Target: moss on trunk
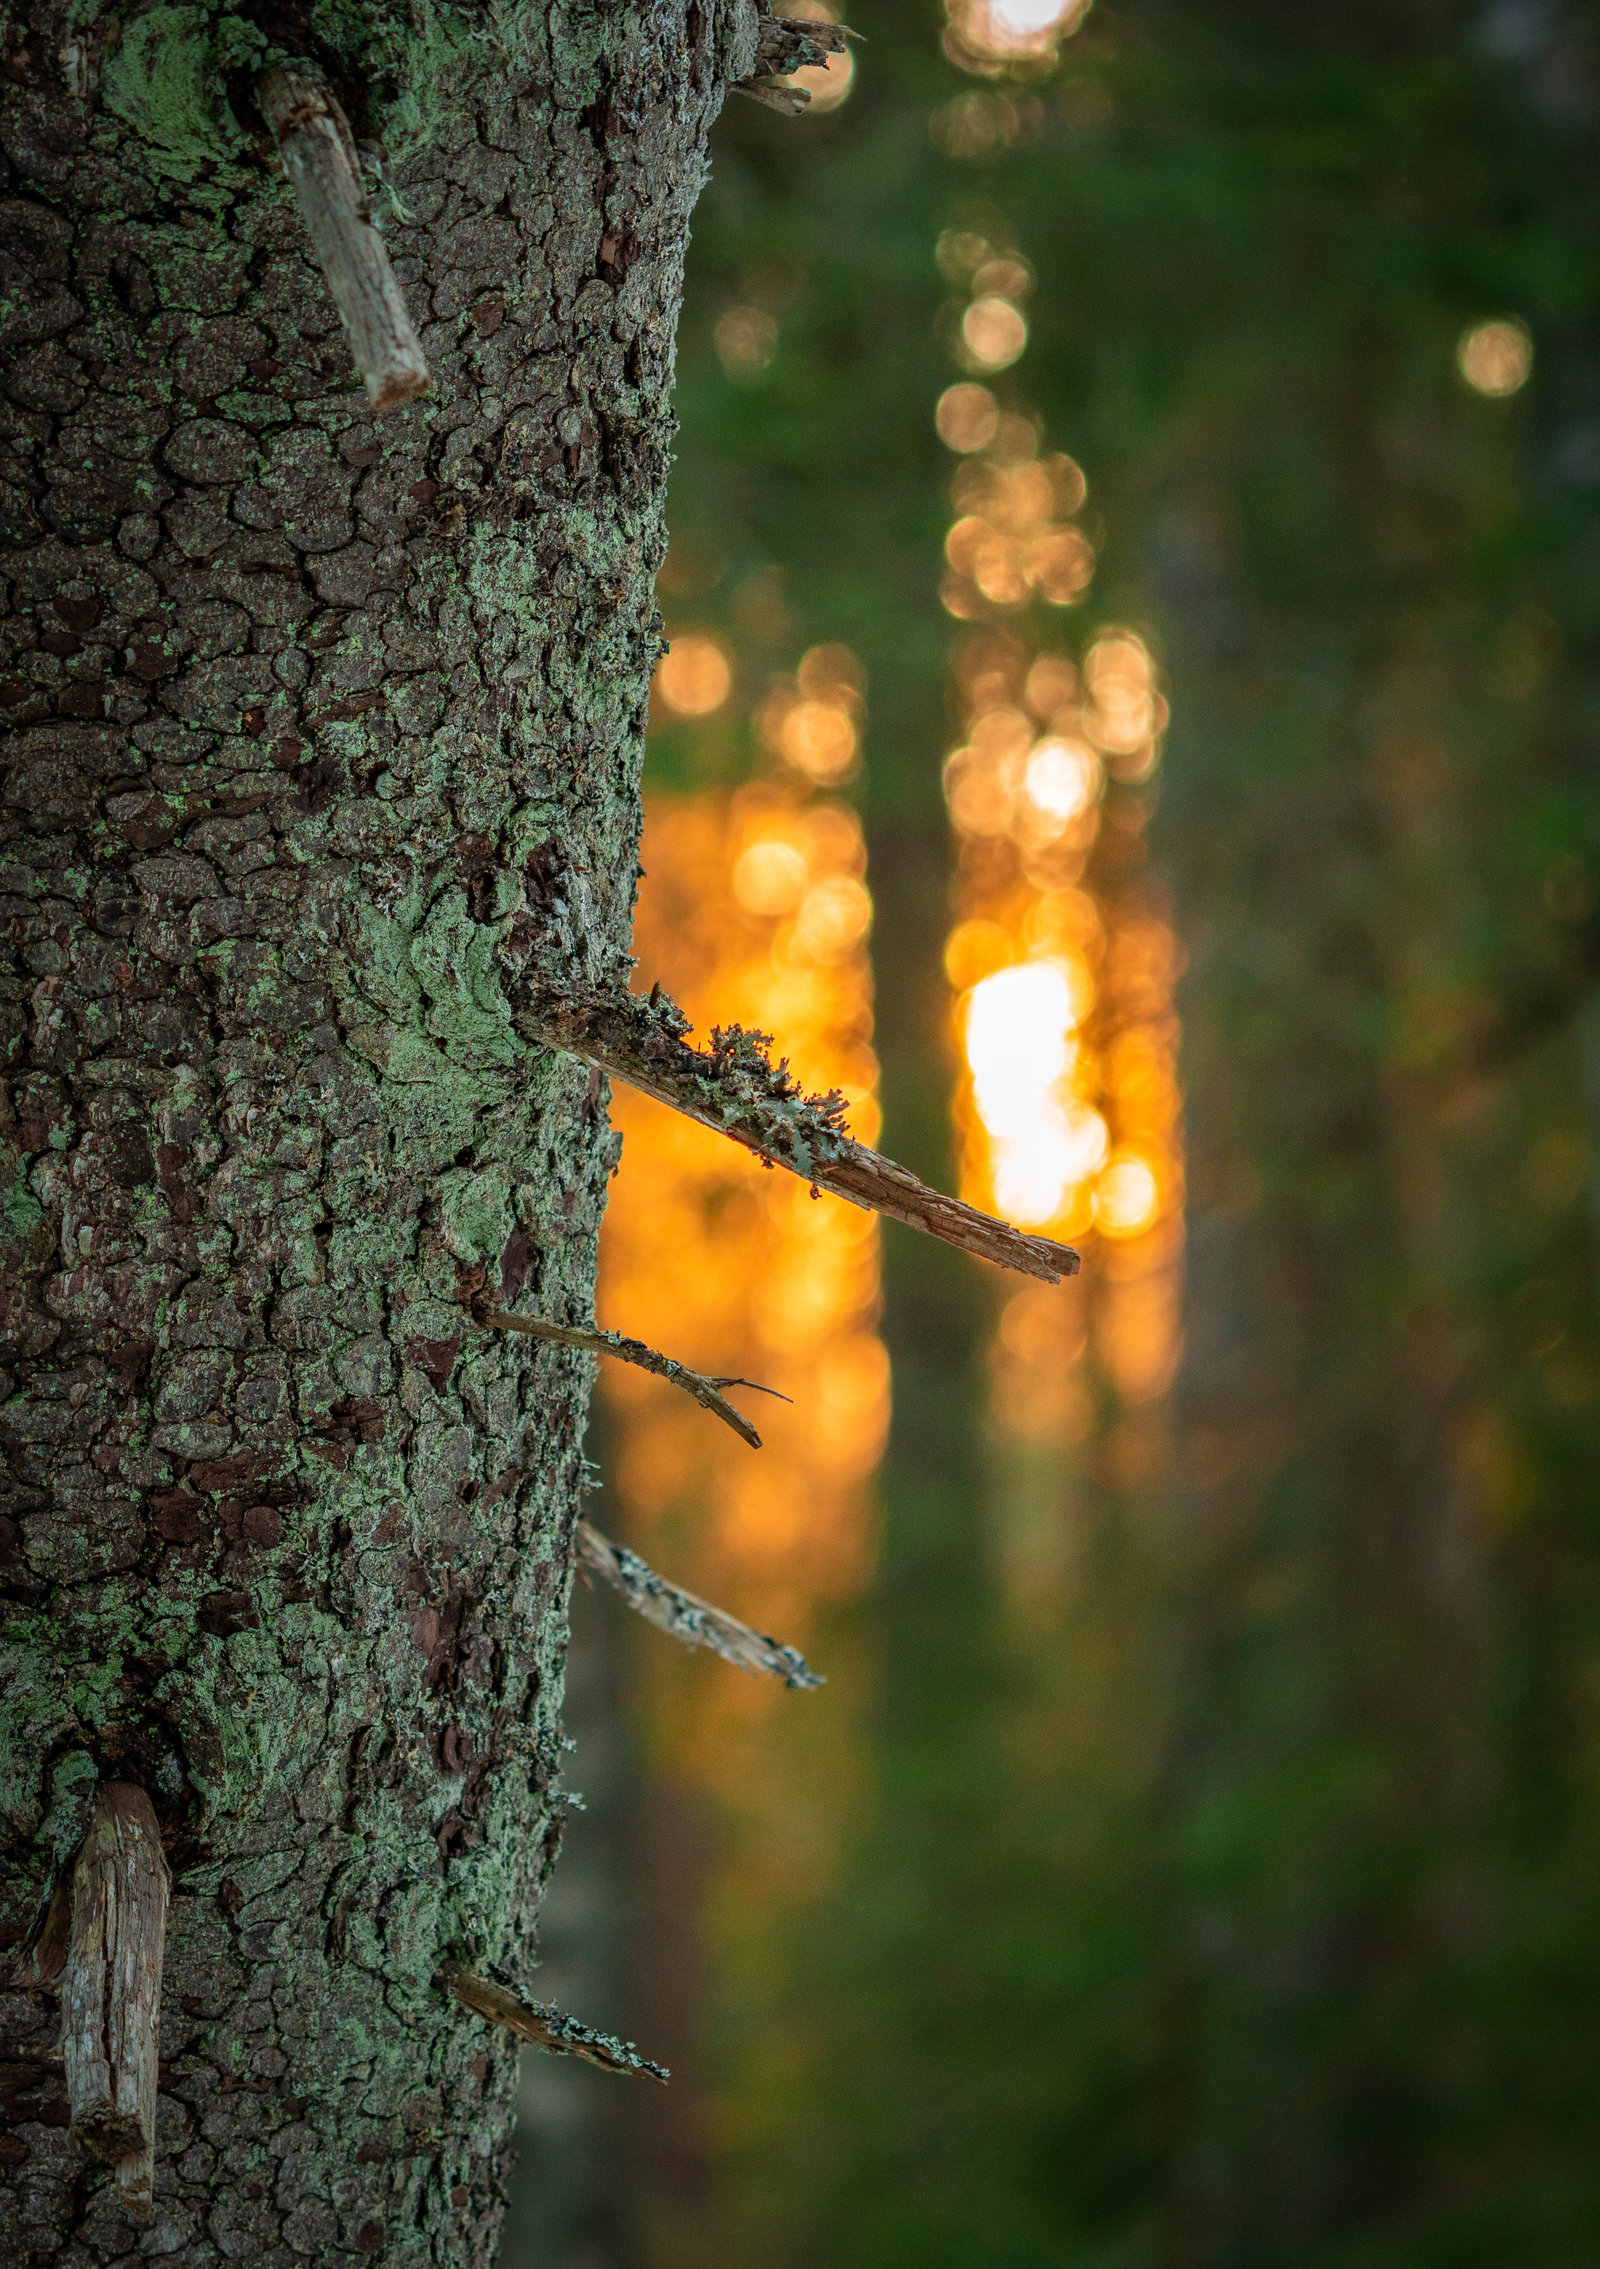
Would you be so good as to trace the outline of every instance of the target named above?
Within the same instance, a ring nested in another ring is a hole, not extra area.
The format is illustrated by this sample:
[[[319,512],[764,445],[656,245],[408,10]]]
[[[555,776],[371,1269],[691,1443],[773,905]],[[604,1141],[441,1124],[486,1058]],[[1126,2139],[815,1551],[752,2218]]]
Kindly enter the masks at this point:
[[[559,1702],[590,1357],[474,1327],[465,1302],[482,1290],[587,1321],[612,1143],[599,1078],[514,1036],[502,972],[535,939],[597,983],[626,973],[682,254],[724,78],[748,66],[754,11],[697,5],[159,7],[123,17],[37,0],[6,30],[3,62],[4,650],[5,1192],[0,1820],[0,1920],[16,1944],[81,1832],[97,1776],[139,1781],[155,1799],[172,1865],[154,2236],[141,2233],[65,2129],[53,2003],[0,1996],[0,2242],[9,2258],[409,2262],[489,2261],[500,2214],[515,2055],[435,1985],[447,1953],[529,1984],[534,1912],[561,1833]],[[375,420],[249,91],[264,62],[318,62],[363,136],[387,144],[386,236],[434,378],[427,400]]]

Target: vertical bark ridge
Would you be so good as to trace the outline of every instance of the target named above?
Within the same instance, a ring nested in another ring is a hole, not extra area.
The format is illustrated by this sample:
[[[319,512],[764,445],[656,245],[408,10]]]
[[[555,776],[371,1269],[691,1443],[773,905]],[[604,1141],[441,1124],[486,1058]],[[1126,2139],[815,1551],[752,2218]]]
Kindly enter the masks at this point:
[[[0,1995],[0,2256],[68,2260],[487,2263],[499,2221],[515,2053],[469,2022],[434,1980],[446,1949],[519,1978],[563,1817],[558,1711],[590,1355],[462,1325],[463,1286],[573,1322],[591,1315],[596,1235],[613,1151],[598,1080],[556,1057],[521,1075],[496,954],[514,930],[605,982],[625,982],[681,260],[712,119],[750,33],[716,7],[417,10],[359,10],[369,54],[317,54],[361,136],[363,73],[394,165],[387,243],[434,381],[431,396],[374,420],[269,138],[226,99],[274,59],[251,18],[125,13],[115,44],[77,8],[31,0],[0,75],[2,317],[0,917],[7,929],[0,1375],[0,1930],[17,1942],[81,1836],[97,1777],[149,1789],[172,1865],[153,2225],[143,2234],[67,2131],[54,2000]]]

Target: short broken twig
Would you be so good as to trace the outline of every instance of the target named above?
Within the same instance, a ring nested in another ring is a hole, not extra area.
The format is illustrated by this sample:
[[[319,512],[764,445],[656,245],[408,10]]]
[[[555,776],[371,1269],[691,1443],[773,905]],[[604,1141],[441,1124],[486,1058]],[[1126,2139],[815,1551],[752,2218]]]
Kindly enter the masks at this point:
[[[627,2075],[645,2075],[665,2084],[671,2076],[666,2068],[639,2053],[635,2046],[593,2029],[550,2005],[528,2004],[489,1978],[449,1963],[440,1974],[460,2004],[490,2022],[501,2024],[548,2053],[575,2056],[606,2070]]]
[[[63,2050],[72,2132],[112,2166],[126,2206],[140,2217],[152,2212],[161,1989],[169,1879],[151,1801],[139,1788],[108,1782],[98,1790],[92,1822],[73,1869],[70,1942],[62,1982]]]
[[[792,1398],[743,1378],[702,1375],[655,1351],[641,1341],[600,1328],[565,1325],[501,1310],[479,1309],[474,1313],[483,1325],[569,1345],[597,1355],[609,1355],[668,1380],[692,1396],[704,1408],[716,1414],[753,1448],[761,1448],[760,1435],[719,1390],[731,1386],[742,1386],[787,1402]]]
[[[360,162],[348,120],[329,86],[310,66],[298,65],[268,70],[258,82],[257,96],[343,322],[374,412],[406,403],[427,391],[430,381],[426,361],[381,238],[370,219],[360,180]]]
[[[784,1061],[772,1063],[769,1036],[735,1027],[713,1031],[710,1051],[694,1049],[683,1039],[690,1023],[657,986],[647,1000],[631,993],[578,991],[530,967],[523,972],[515,1000],[515,1021],[525,1036],[578,1057],[798,1175],[801,1179],[998,1264],[1052,1283],[1078,1271],[1077,1252],[1047,1237],[1025,1233],[928,1187],[911,1172],[854,1140],[844,1126],[842,1096],[804,1096]]]
[[[639,1555],[605,1537],[587,1521],[579,1520],[573,1533],[577,1565],[598,1575],[649,1621],[691,1647],[706,1646],[737,1667],[781,1678],[788,1687],[812,1691],[825,1682],[796,1650],[752,1629],[731,1615],[661,1577]]]

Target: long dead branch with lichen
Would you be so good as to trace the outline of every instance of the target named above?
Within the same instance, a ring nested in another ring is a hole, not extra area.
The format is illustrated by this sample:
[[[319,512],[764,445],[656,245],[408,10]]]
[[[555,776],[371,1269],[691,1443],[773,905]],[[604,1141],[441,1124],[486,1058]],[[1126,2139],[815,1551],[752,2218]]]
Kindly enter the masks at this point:
[[[925,1185],[908,1170],[857,1142],[843,1125],[844,1101],[840,1095],[806,1096],[790,1074],[786,1060],[772,1061],[770,1036],[736,1026],[712,1030],[710,1050],[695,1049],[684,1040],[691,1023],[658,986],[648,998],[621,992],[580,991],[533,967],[524,970],[516,995],[515,1020],[525,1038],[568,1052],[747,1147],[769,1164],[783,1166],[807,1182],[995,1263],[1052,1283],[1079,1270],[1077,1252],[1049,1238],[1019,1231]]]
[[[596,1327],[566,1325],[498,1309],[479,1308],[474,1311],[477,1322],[488,1328],[507,1330],[575,1347],[591,1353],[611,1356],[670,1381],[724,1421],[753,1448],[761,1448],[761,1436],[719,1390],[731,1386],[741,1386],[788,1402],[792,1398],[743,1378],[704,1375],[694,1371],[633,1338]]]
[[[551,2005],[528,2004],[492,1979],[448,1962],[440,1973],[440,1981],[448,1986],[460,2004],[489,2022],[501,2024],[548,2053],[574,2056],[603,2069],[630,2076],[648,2076],[664,2084],[671,2078],[668,2069],[639,2053],[635,2046],[585,2025]]]
[[[573,1535],[577,1567],[593,1572],[621,1594],[629,1606],[659,1628],[692,1647],[706,1646],[735,1666],[780,1678],[791,1688],[811,1691],[825,1682],[793,1648],[757,1631],[710,1603],[664,1579],[638,1555],[607,1538],[586,1521],[578,1521]]]

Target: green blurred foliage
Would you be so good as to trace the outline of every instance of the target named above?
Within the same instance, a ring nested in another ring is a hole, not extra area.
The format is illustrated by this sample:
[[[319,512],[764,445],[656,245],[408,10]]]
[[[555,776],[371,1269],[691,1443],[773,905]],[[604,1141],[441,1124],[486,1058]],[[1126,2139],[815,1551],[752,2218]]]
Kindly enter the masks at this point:
[[[1037,269],[1029,353],[997,384],[1085,466],[1101,566],[1077,621],[1133,620],[1161,654],[1174,713],[1153,840],[1190,958],[1183,999],[1191,1186],[1187,1356],[1165,1478],[1119,1487],[1103,1433],[1049,1481],[1073,1549],[1062,1595],[1021,1614],[996,1577],[980,1359],[991,1288],[891,1230],[887,1282],[897,1401],[878,1589],[837,1643],[876,1656],[873,1799],[839,1881],[768,1949],[762,1981],[721,2017],[723,2203],[684,2252],[837,2269],[1258,2269],[1590,2263],[1600,2249],[1600,1372],[1593,1153],[1600,1131],[1598,667],[1600,663],[1600,44],[1592,11],[1556,0],[1129,0],[1096,9],[1030,98],[1028,130],[966,162],[933,149],[928,114],[961,91],[929,8],[867,0],[857,92],[835,115],[791,124],[731,103],[696,236],[684,333],[668,623],[722,631],[743,673],[733,724],[662,729],[651,752],[660,782],[736,777],[753,761],[743,722],[764,678],[822,639],[848,641],[871,677],[866,772],[888,1149],[946,1178],[948,1065],[939,959],[950,869],[938,783],[951,626],[936,604],[949,466],[931,417],[948,382],[934,241],[951,224],[1008,236]],[[1464,329],[1509,312],[1532,332],[1532,380],[1507,401],[1473,394],[1455,365]],[[714,351],[718,315],[748,304],[778,324],[767,372],[734,380]]]

